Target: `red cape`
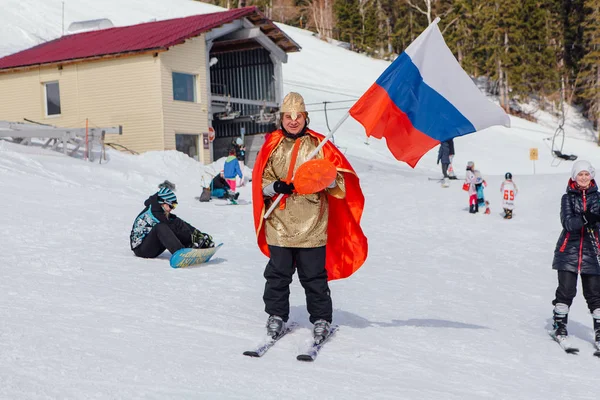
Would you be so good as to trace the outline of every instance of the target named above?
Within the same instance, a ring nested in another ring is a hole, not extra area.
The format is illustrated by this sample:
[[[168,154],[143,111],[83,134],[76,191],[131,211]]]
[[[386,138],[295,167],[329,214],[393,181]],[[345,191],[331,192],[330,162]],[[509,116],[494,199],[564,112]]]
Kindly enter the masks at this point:
[[[339,172],[344,172],[346,197],[340,200],[328,194],[329,211],[326,265],[329,280],[341,279],[348,277],[361,267],[366,259],[368,251],[367,239],[360,226],[360,221],[364,206],[364,196],[361,190],[358,177],[346,158],[329,140],[322,149],[325,158],[334,164]],[[254,221],[258,245],[263,254],[270,257],[265,235],[264,216],[266,209],[264,203],[262,189],[262,178],[265,165],[271,154],[284,137],[282,130],[277,130],[266,136],[264,144],[259,152],[253,169],[252,182],[252,198]],[[308,129],[306,133],[322,142],[324,136]]]

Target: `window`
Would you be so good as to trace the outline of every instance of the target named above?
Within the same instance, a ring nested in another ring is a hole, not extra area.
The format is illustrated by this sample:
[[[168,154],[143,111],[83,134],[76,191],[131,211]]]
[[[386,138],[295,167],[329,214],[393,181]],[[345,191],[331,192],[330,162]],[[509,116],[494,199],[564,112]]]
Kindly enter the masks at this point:
[[[59,86],[59,82],[50,82],[45,84],[46,109],[46,116],[60,115],[61,113],[60,97]]]
[[[189,74],[172,72],[173,88],[173,96],[174,100],[182,101],[195,102],[195,76]]]
[[[186,154],[197,161],[199,160],[198,151],[198,143],[199,135],[189,134],[176,134],[176,150],[182,152]]]

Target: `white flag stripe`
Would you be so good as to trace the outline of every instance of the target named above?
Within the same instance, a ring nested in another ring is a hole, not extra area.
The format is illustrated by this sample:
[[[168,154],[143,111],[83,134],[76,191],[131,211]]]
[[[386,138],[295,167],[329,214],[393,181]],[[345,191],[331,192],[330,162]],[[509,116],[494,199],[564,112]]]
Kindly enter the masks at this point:
[[[447,100],[469,120],[478,131],[493,125],[503,125],[510,128],[510,120],[507,114],[498,106],[487,99],[460,65],[446,44],[438,27],[437,19],[410,44],[405,52],[411,59],[413,63],[419,70],[424,82]]]

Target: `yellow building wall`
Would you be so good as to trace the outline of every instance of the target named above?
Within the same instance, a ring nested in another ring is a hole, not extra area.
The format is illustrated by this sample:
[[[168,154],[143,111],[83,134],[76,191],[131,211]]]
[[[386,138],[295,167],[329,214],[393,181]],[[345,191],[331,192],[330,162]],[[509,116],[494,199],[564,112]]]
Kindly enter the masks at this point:
[[[86,117],[92,127],[123,125],[123,135],[107,135],[106,141],[120,144],[138,152],[153,150],[161,150],[165,149],[161,92],[159,81],[161,68],[159,58],[148,54],[98,61],[90,61],[67,65],[61,69],[57,66],[40,67],[30,70],[4,73],[0,73],[0,120],[21,121],[25,118],[40,122],[63,127],[85,127]],[[61,108],[61,116],[46,116],[44,83],[57,81],[59,85]]]
[[[189,39],[184,43],[170,48],[167,52],[160,53],[161,69],[162,105],[164,124],[164,141],[166,150],[176,148],[175,134],[189,134],[198,135],[198,158],[200,162],[206,164],[211,162],[211,150],[203,147],[203,133],[208,133],[208,102],[206,46],[204,36]],[[196,93],[196,102],[177,101],[173,99],[173,91],[172,76],[173,72],[195,75]]]

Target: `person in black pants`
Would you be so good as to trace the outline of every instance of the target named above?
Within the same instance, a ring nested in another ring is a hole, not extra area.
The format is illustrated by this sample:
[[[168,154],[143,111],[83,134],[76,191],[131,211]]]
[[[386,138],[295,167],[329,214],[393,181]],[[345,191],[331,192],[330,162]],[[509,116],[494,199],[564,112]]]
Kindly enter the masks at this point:
[[[203,233],[171,212],[177,205],[177,198],[173,191],[166,187],[161,187],[159,191],[148,198],[144,203],[145,207],[135,219],[130,236],[130,246],[136,256],[144,258],[156,258],[167,249],[173,254],[180,249],[193,247],[198,248],[215,247],[210,235]]]
[[[438,156],[437,163],[439,164],[441,160],[442,172],[445,183],[448,179],[457,180],[453,170],[449,170],[452,160],[454,156],[454,146],[453,139],[449,139],[449,140],[441,142],[438,152]]]
[[[341,152],[330,142],[319,146],[324,137],[308,128],[308,115],[302,95],[290,92],[284,99],[280,109],[281,117],[281,127],[270,134],[261,149],[253,170],[253,212],[259,248],[269,259],[264,272],[265,284],[263,299],[268,317],[266,326],[268,336],[278,338],[285,331],[290,315],[290,285],[296,270],[305,294],[309,320],[313,325],[313,336],[316,344],[326,340],[332,330],[333,307],[328,280],[347,278],[362,265],[367,256],[367,240],[360,227],[360,218],[364,201],[358,178],[350,164]],[[328,161],[337,171],[334,176],[328,175],[326,181],[301,194],[295,190],[294,172],[319,148],[316,157]],[[280,194],[282,201],[265,220],[266,212]]]
[[[568,183],[566,193],[562,196],[560,216],[563,229],[556,245],[552,268],[558,271],[558,285],[553,302],[554,307],[553,316],[553,328],[555,337],[560,341],[564,340],[568,335],[567,326],[569,309],[576,294],[578,274],[581,275],[583,294],[593,318],[593,324],[595,335],[595,340],[600,346],[600,251],[598,239],[598,224],[600,220],[600,193],[594,178],[596,169],[587,161],[581,160],[574,163],[571,173],[571,178]]]

